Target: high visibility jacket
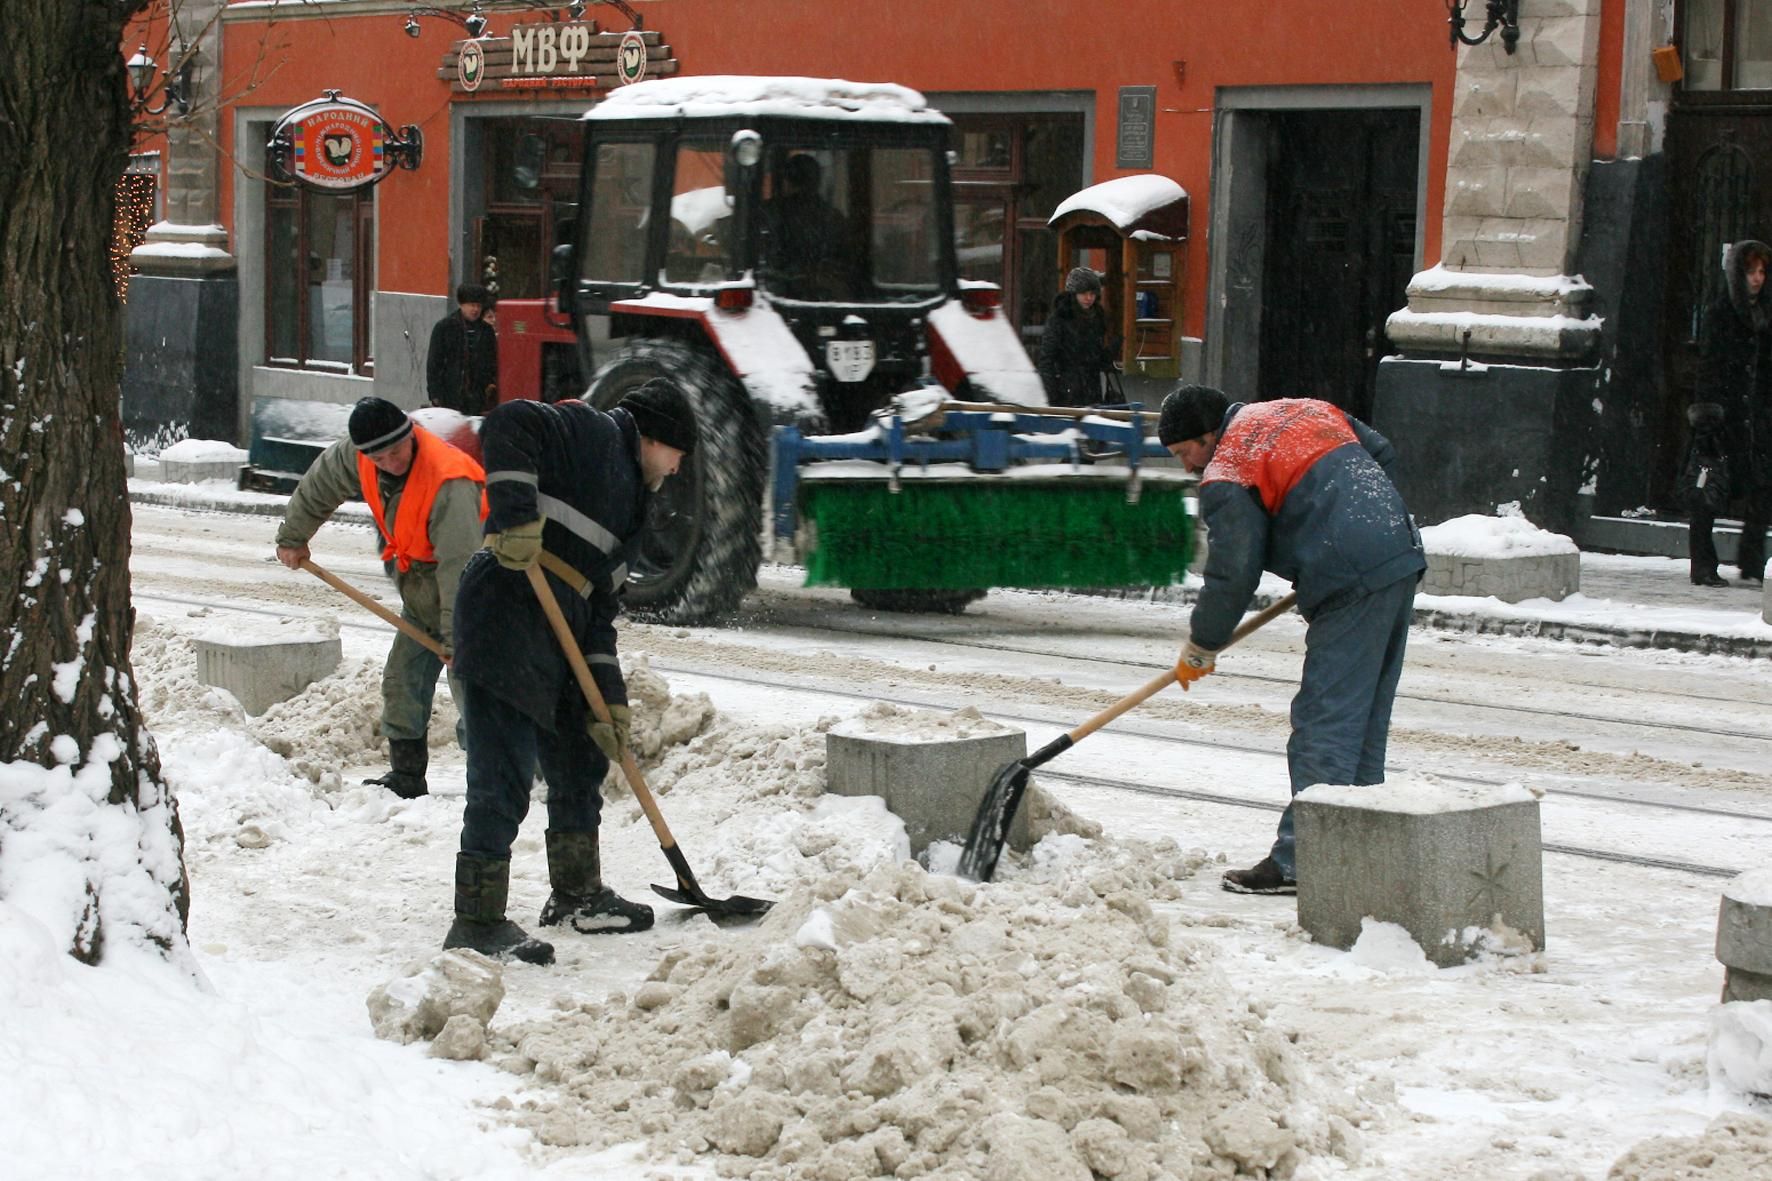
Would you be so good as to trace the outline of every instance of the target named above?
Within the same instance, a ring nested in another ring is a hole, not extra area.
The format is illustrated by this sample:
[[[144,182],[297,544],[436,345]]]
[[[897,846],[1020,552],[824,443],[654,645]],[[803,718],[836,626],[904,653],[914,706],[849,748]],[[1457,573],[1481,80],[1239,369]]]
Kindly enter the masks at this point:
[[[483,468],[469,456],[414,423],[415,454],[402,489],[393,529],[388,528],[377,469],[368,457],[358,454],[357,461],[362,494],[385,541],[382,556],[384,561],[392,559],[403,574],[415,562],[434,562],[436,558],[428,530],[433,503],[442,484],[449,479],[467,478],[483,486],[485,478]],[[483,521],[487,514],[487,502],[482,491],[480,516]]]
[[[1393,447],[1377,431],[1328,403],[1304,398],[1232,405],[1219,425],[1216,449],[1201,478],[1199,505],[1209,539],[1203,586],[1190,621],[1191,638],[1208,649],[1222,648],[1250,602],[1264,569],[1290,581],[1299,595],[1299,610],[1306,620],[1355,596],[1373,593],[1403,578],[1416,576],[1426,566],[1418,535],[1389,473],[1396,457]]]

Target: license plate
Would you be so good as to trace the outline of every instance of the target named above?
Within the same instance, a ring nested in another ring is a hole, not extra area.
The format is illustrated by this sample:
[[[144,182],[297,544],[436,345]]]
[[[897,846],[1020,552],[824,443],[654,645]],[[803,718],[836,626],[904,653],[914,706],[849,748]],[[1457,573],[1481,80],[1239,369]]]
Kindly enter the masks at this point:
[[[826,359],[828,368],[838,381],[848,383],[860,382],[870,374],[876,363],[875,344],[870,340],[852,341],[834,340],[826,343]]]

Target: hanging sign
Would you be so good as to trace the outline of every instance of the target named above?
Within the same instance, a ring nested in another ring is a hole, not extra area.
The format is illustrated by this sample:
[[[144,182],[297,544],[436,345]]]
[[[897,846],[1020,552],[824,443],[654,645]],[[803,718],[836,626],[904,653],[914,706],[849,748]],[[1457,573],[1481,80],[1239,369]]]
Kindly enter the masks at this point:
[[[440,80],[450,82],[455,93],[470,94],[492,90],[584,90],[607,89],[678,72],[678,63],[659,32],[637,28],[621,33],[600,31],[595,21],[545,21],[514,24],[509,36],[471,39],[459,42],[445,55],[437,74]]]
[[[326,90],[323,97],[288,111],[278,123],[266,148],[272,164],[297,182],[317,189],[339,192],[350,191],[378,183],[397,166],[416,170],[422,156],[422,137],[417,127],[409,124],[395,133],[372,108],[355,100],[343,98],[338,90]]]

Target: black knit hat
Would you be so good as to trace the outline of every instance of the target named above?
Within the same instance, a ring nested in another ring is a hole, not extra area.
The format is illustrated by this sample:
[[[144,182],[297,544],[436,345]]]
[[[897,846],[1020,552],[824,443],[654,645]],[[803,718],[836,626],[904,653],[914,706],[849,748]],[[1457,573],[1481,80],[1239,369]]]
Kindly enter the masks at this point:
[[[632,416],[641,435],[688,454],[694,450],[697,435],[694,413],[688,398],[675,383],[665,378],[653,378],[626,395],[619,405]]]
[[[1219,428],[1229,403],[1225,394],[1211,387],[1182,384],[1166,396],[1161,407],[1158,431],[1159,443],[1165,447],[1202,436]]]
[[[371,396],[363,398],[356,403],[349,417],[349,435],[358,452],[372,456],[393,446],[412,435],[412,424],[406,413],[393,403],[383,398]]]
[[[1068,273],[1065,283],[1066,292],[1077,294],[1087,292],[1099,292],[1103,289],[1100,275],[1091,268],[1079,266],[1074,268]]]
[[[489,290],[482,284],[470,282],[464,282],[456,289],[456,300],[457,304],[475,303],[483,306],[492,302]]]

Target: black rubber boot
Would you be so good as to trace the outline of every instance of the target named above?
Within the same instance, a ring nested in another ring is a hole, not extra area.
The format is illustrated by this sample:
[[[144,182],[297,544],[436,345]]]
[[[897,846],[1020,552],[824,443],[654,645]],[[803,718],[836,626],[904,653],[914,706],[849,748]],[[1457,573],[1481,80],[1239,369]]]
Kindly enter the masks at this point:
[[[653,926],[654,916],[651,907],[624,899],[601,884],[600,861],[597,830],[586,832],[546,832],[547,857],[552,891],[538,918],[542,926],[565,924],[582,934],[624,933],[643,931]]]
[[[455,895],[455,918],[444,942],[444,949],[467,948],[500,960],[514,959],[538,965],[551,964],[555,958],[552,945],[529,936],[521,927],[506,918],[510,864],[508,858],[496,859],[459,853],[456,860]]]
[[[389,739],[391,771],[387,775],[364,780],[365,784],[384,786],[402,799],[412,799],[428,794],[428,785],[425,777],[428,765],[428,747],[425,739]]]

